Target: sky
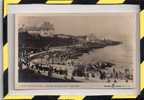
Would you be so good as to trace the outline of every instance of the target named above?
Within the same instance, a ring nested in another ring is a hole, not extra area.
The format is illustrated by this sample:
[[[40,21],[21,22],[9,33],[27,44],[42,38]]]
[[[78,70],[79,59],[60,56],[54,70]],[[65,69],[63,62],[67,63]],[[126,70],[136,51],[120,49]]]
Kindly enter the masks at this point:
[[[70,14],[64,15],[47,16],[46,13],[43,17],[42,15],[38,16],[31,15],[27,16],[19,16],[18,19],[18,24],[20,25],[24,24],[27,26],[38,26],[45,21],[47,21],[53,24],[55,29],[55,34],[68,34],[81,35],[85,35],[93,33],[94,34],[98,37],[103,37],[105,36],[110,38],[113,37],[117,39],[118,38],[123,38],[123,36],[128,36],[132,33],[135,26],[135,21],[133,20],[134,18],[133,16],[136,14],[132,13],[95,13],[97,14],[89,15],[88,14],[82,15],[78,15]]]

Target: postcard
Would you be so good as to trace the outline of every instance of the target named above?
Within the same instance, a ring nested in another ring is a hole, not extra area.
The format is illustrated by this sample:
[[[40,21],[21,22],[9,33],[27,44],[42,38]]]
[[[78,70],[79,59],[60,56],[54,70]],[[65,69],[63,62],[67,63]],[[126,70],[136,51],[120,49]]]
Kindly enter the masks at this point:
[[[136,72],[135,60],[136,56],[135,33],[135,13],[131,12],[126,13],[120,12],[119,13],[113,12],[106,13],[102,12],[98,12],[96,13],[73,13],[65,14],[67,13],[57,14],[19,14],[15,15],[15,79],[15,85],[16,89],[47,89],[64,88],[68,89],[83,88],[89,89],[106,88],[133,88],[135,87],[134,83],[136,76],[135,74]]]

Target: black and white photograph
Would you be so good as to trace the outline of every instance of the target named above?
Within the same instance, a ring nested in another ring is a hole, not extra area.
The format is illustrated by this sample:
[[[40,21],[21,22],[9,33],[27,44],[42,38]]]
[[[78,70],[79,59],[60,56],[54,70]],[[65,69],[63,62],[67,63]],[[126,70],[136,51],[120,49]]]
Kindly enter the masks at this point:
[[[41,84],[48,84],[44,87],[50,87],[49,84],[53,87],[63,85],[59,87],[75,87],[77,88],[83,86],[83,88],[134,88],[135,72],[134,63],[135,55],[135,51],[136,47],[132,44],[136,41],[134,41],[134,33],[135,21],[133,17],[134,13],[102,13],[98,12],[93,14],[80,14],[76,13],[68,14],[51,14],[53,15],[45,14],[20,14],[15,16],[15,20],[16,30],[15,60],[17,65],[15,69],[15,73],[17,73],[15,76],[17,83],[30,84],[30,86],[34,86],[34,84],[40,84],[35,87],[39,87],[43,86]]]

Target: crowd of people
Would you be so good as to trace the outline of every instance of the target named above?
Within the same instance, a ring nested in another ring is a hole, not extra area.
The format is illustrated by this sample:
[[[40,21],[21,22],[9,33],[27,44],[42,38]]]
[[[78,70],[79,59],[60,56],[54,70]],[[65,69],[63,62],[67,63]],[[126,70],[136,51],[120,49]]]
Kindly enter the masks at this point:
[[[63,68],[57,66],[57,67],[53,64],[33,64],[32,62],[26,63],[24,59],[20,61],[19,64],[20,67],[18,68],[21,70],[26,69],[31,70],[36,73],[38,74],[47,73],[46,76],[50,77],[54,77],[53,74],[62,75],[64,80],[76,80],[78,76],[79,77],[84,78],[86,80],[96,79],[98,80],[110,82],[117,82],[121,80],[125,80],[123,81],[128,82],[130,80],[132,80],[132,74],[131,74],[129,69],[126,68],[122,70],[117,70],[116,66],[113,64],[112,64],[105,62],[98,62],[94,64],[79,64],[81,63],[76,64],[71,60],[67,61],[67,62],[63,67]]]

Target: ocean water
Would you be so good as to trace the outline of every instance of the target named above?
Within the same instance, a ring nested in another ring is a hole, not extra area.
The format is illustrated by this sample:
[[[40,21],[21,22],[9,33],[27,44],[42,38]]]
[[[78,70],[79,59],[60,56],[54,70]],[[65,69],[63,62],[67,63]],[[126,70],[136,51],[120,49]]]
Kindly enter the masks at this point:
[[[83,56],[79,57],[79,61],[82,63],[88,64],[90,63],[92,64],[97,62],[102,61],[110,62],[116,65],[115,68],[116,66],[119,70],[120,68],[122,69],[129,68],[131,71],[133,68],[133,60],[134,54],[133,56],[133,51],[132,47],[130,48],[129,49],[126,45],[122,44],[121,45],[113,46],[108,46],[104,48],[96,49],[88,53],[85,53]]]

